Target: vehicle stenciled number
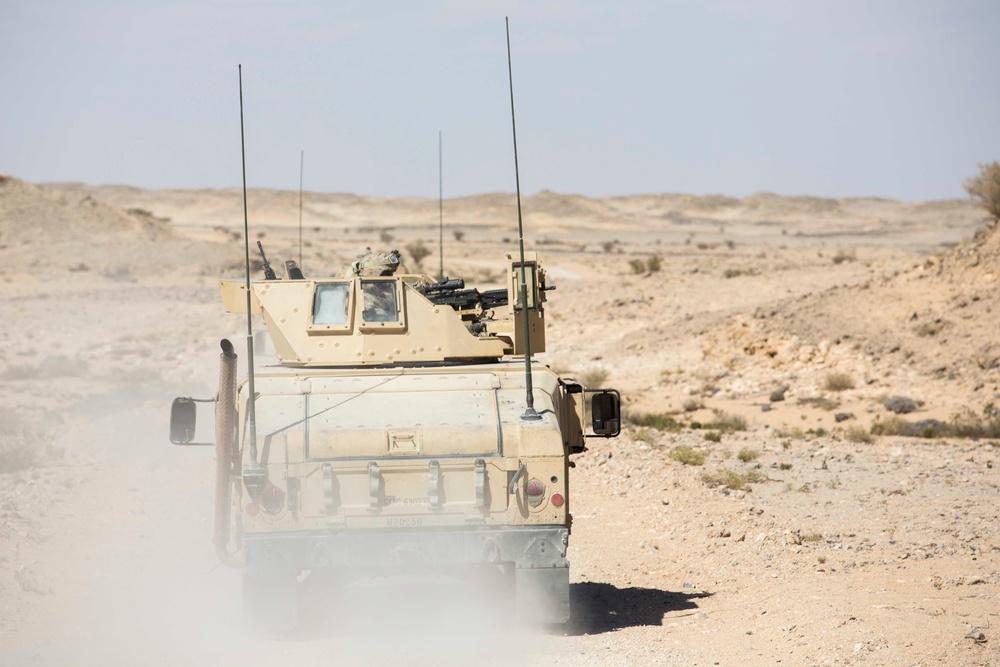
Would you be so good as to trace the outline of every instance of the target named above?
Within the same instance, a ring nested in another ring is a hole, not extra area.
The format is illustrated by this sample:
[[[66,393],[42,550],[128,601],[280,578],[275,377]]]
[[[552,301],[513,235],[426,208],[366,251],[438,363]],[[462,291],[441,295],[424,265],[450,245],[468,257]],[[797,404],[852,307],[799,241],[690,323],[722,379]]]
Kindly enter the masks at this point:
[[[386,527],[409,527],[422,525],[422,517],[388,517],[386,520]]]

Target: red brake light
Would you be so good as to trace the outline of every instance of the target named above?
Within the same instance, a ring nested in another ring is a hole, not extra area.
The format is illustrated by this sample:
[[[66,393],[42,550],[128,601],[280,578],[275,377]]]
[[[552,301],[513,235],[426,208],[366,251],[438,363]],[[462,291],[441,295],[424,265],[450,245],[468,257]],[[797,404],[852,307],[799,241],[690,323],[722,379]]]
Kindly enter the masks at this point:
[[[561,507],[564,502],[564,498],[561,494],[556,493],[551,496],[551,501],[553,506],[557,507]]]
[[[245,509],[247,513],[251,516],[255,516],[258,512],[258,507],[257,503],[251,500],[246,504]]]
[[[539,506],[544,501],[545,486],[539,479],[530,479],[526,485],[527,502],[533,507]]]

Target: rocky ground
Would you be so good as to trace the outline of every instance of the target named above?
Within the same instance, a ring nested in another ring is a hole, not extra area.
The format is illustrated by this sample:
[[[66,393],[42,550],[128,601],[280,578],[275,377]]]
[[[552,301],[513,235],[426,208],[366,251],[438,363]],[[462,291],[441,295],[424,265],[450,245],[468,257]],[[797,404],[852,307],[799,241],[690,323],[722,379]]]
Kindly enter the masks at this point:
[[[263,664],[354,660],[357,664],[756,665],[991,665],[1000,663],[1000,529],[998,525],[1000,360],[995,319],[1000,237],[967,202],[902,203],[883,200],[829,200],[758,195],[744,199],[671,195],[596,200],[543,193],[525,202],[526,245],[540,250],[557,290],[550,294],[547,362],[566,373],[621,389],[626,400],[627,430],[579,455],[572,483],[572,620],[565,628],[533,631],[494,618],[462,588],[434,584],[382,605],[378,594],[329,602],[319,582],[304,597],[316,620],[296,636],[272,641],[249,636],[239,627],[239,574],[218,565],[210,544],[212,453],[168,446],[165,421],[172,396],[213,394],[219,338],[241,339],[241,322],[221,312],[213,279],[241,267],[239,193],[33,186],[6,177],[0,184],[0,597],[0,664]],[[305,222],[303,267],[338,269],[366,246],[406,248],[418,241],[436,248],[436,202],[309,194]],[[446,273],[495,284],[503,250],[511,248],[510,195],[487,195],[446,202]],[[298,258],[297,193],[261,192],[251,196],[251,223],[273,258]],[[436,273],[434,253],[423,264]]]

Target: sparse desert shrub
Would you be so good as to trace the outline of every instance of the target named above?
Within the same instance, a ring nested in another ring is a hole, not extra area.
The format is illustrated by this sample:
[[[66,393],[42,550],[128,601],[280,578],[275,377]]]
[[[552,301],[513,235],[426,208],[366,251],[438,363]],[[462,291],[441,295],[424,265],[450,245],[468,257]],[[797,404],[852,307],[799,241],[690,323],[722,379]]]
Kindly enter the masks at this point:
[[[746,447],[744,447],[739,451],[737,455],[737,459],[742,462],[747,463],[756,460],[759,456],[759,451]]]
[[[629,265],[633,274],[640,275],[656,273],[660,271],[662,267],[662,260],[658,255],[649,257],[645,260],[640,258],[636,258],[629,260]]]
[[[604,253],[611,253],[614,249],[616,241],[606,241],[601,244],[602,249]]]
[[[802,542],[811,543],[821,542],[823,539],[823,535],[818,533],[813,533],[811,534],[803,535],[801,538]]]
[[[744,271],[741,269],[737,269],[729,268],[725,270],[723,275],[726,279],[730,279],[738,277],[744,275]]]
[[[712,396],[716,394],[719,390],[718,386],[715,382],[711,381],[704,381],[697,390],[700,395],[705,396]]]
[[[856,255],[854,250],[849,252],[841,250],[837,250],[839,251],[833,256],[832,260],[835,265],[841,264],[845,262],[853,262],[857,260]]]
[[[957,435],[954,426],[935,419],[928,419],[910,422],[896,415],[891,415],[882,420],[877,420],[872,424],[871,431],[872,435],[897,435],[909,437],[936,438]],[[971,437],[967,435],[957,437]]]
[[[989,403],[985,407],[982,415],[976,414],[970,409],[952,415],[949,425],[950,435],[957,437],[977,439],[984,438],[1000,438],[1000,419],[993,404]]]
[[[667,454],[670,458],[685,465],[700,466],[704,464],[706,458],[705,454],[686,445],[677,445]]]
[[[716,418],[710,423],[704,424],[702,428],[719,430],[723,432],[742,431],[746,430],[747,426],[746,419],[740,415],[724,412],[720,410],[713,410]]]
[[[991,163],[979,164],[979,173],[963,183],[964,190],[996,221],[1000,221],[1000,163],[995,161]]]
[[[945,326],[943,321],[939,319],[932,322],[924,322],[914,328],[913,330],[916,335],[920,337],[930,337],[939,333]]]
[[[883,399],[882,404],[886,409],[895,414],[907,414],[915,411],[919,406],[918,402],[906,397],[900,396],[890,396]]]
[[[705,404],[700,400],[693,398],[685,400],[682,407],[685,412],[693,412],[703,408]]]
[[[464,240],[465,234],[464,230],[455,229],[452,233],[454,238],[456,242],[461,242]]]
[[[417,240],[407,245],[406,250],[414,262],[417,267],[420,267],[422,261],[432,254],[432,251],[424,245],[423,241]]]
[[[580,375],[580,381],[583,386],[587,388],[600,388],[606,382],[609,373],[604,369],[599,368],[595,368],[584,371]]]
[[[709,431],[704,434],[704,439],[707,441],[717,443],[721,442],[721,433],[714,431]]]
[[[133,275],[132,267],[126,264],[120,264],[103,268],[98,272],[101,276],[115,282],[136,282],[137,278]]]
[[[379,238],[381,243],[386,244],[392,243],[395,237],[390,231],[386,230],[381,230],[379,233]]]
[[[829,391],[843,391],[853,389],[855,386],[853,379],[848,374],[844,373],[835,372],[827,374],[824,383],[824,388]]]
[[[643,442],[649,444],[655,442],[655,437],[651,434],[649,429],[636,429],[631,431],[631,436],[634,441]]]
[[[777,435],[782,438],[797,439],[804,439],[806,434],[800,427],[796,427],[786,428],[788,427],[777,430]]]
[[[870,444],[874,443],[875,439],[871,432],[859,425],[854,424],[844,429],[844,436],[848,441],[852,442]]]
[[[797,403],[801,405],[807,405],[827,411],[831,411],[839,407],[840,403],[839,402],[826,397],[821,396],[819,397],[805,397],[798,399]]]
[[[715,488],[721,486],[733,490],[744,490],[748,488],[748,483],[753,483],[766,481],[766,476],[756,470],[752,470],[745,473],[741,473],[728,469],[721,469],[714,472],[703,472],[700,479],[711,488]]]
[[[636,426],[643,426],[653,428],[662,431],[676,432],[682,428],[682,424],[676,421],[672,416],[662,413],[636,413],[629,416],[629,423]]]

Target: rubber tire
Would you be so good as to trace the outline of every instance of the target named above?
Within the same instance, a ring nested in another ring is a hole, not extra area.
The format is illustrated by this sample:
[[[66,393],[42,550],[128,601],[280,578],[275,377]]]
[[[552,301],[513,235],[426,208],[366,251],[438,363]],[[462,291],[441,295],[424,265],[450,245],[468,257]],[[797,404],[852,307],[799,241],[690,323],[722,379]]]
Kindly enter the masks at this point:
[[[294,631],[298,625],[298,584],[297,577],[291,574],[275,575],[260,575],[243,573],[243,600],[244,622],[249,629],[270,634],[284,634]]]

